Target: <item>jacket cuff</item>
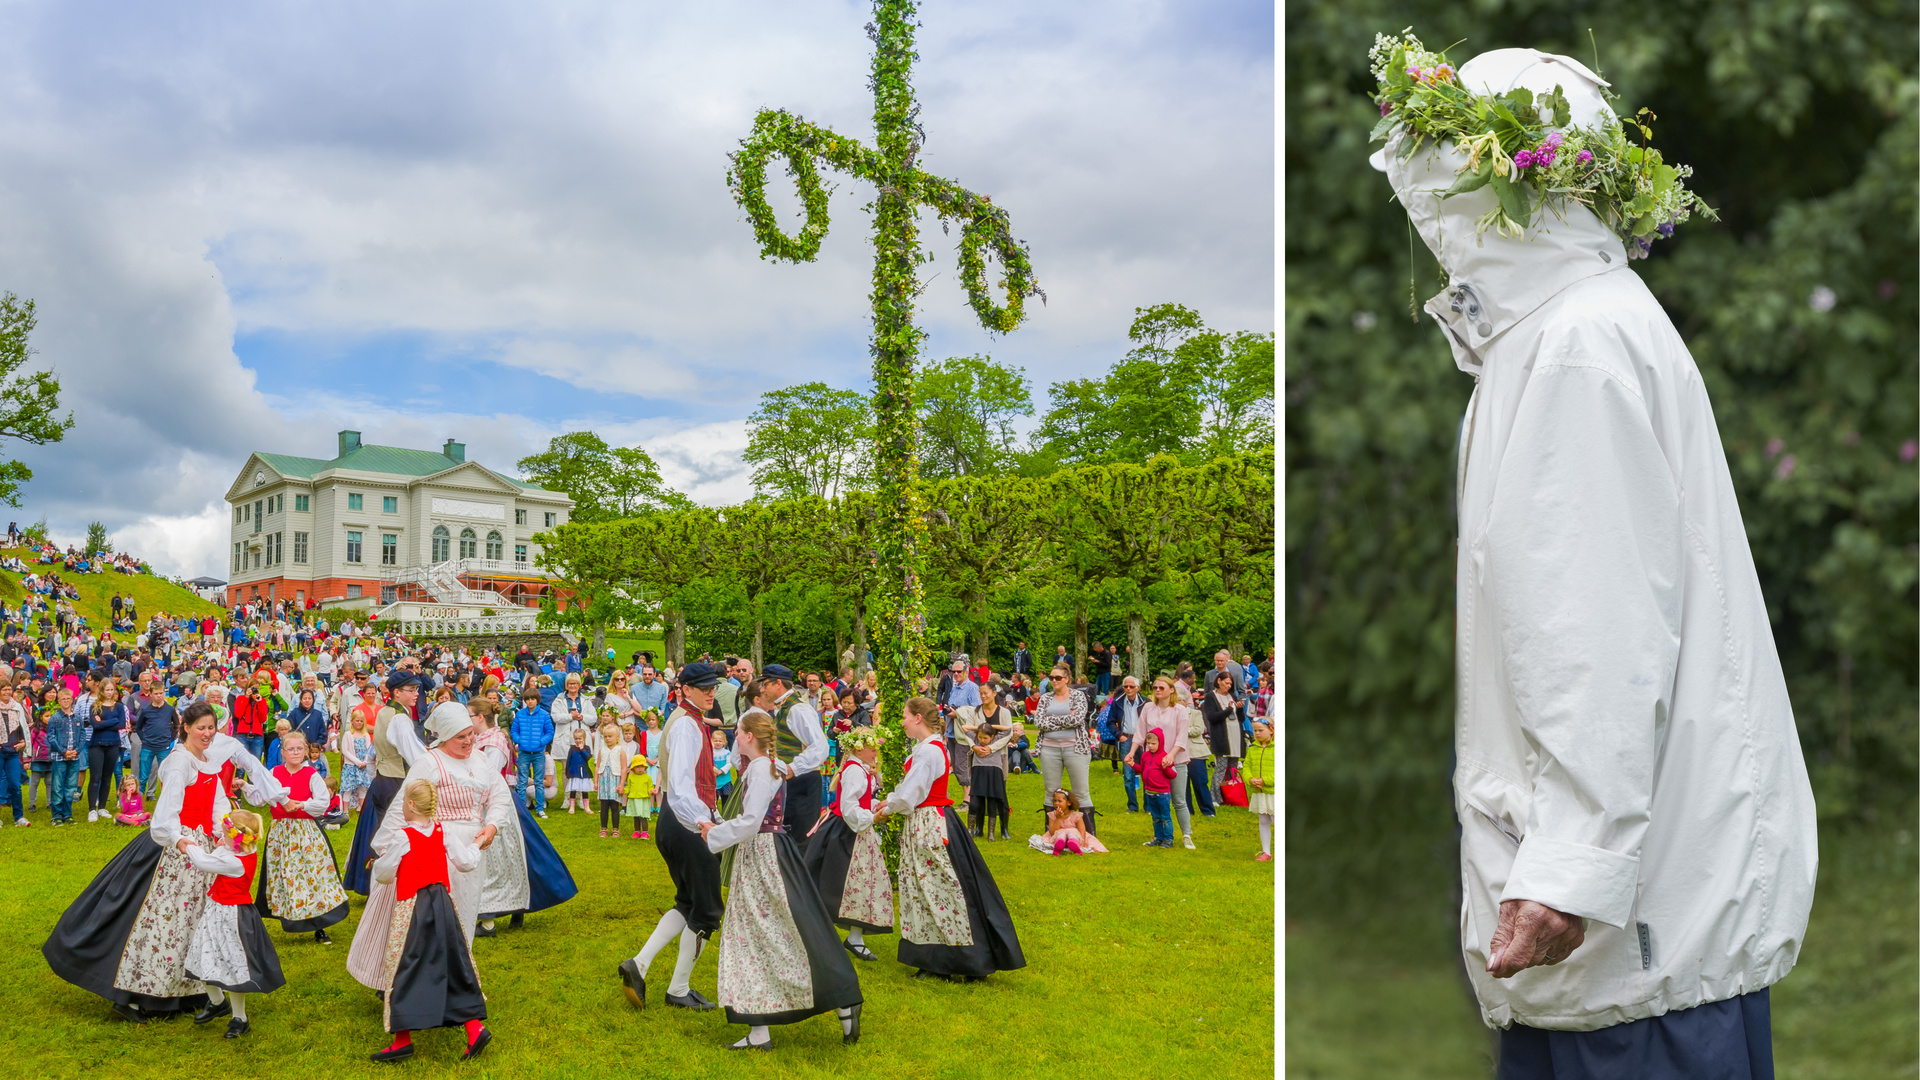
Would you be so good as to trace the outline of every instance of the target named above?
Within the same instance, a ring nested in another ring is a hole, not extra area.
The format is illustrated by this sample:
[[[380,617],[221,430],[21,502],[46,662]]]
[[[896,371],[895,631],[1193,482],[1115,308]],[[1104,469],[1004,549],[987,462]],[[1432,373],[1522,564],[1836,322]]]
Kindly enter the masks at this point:
[[[1637,883],[1638,859],[1601,848],[1533,835],[1521,842],[1500,900],[1531,900],[1569,915],[1590,919],[1624,929],[1631,917]]]

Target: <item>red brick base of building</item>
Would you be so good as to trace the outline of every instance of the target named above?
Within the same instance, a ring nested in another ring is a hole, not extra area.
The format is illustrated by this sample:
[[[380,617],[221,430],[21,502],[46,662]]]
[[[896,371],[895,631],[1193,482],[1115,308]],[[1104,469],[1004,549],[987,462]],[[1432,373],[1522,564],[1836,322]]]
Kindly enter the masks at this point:
[[[333,577],[314,580],[292,579],[283,576],[228,586],[226,593],[228,607],[243,602],[270,602],[274,600],[301,602],[312,600],[317,602],[353,596],[349,586],[358,586],[358,595],[378,599],[383,582],[370,578]]]

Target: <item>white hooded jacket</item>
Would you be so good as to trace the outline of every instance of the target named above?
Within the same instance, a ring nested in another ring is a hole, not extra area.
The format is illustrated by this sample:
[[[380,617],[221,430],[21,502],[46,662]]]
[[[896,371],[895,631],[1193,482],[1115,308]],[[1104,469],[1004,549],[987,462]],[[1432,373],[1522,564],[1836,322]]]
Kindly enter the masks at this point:
[[[1586,1031],[1738,996],[1776,983],[1795,964],[1816,882],[1816,831],[1812,795],[1763,598],[1707,394],[1682,338],[1628,262],[1623,244],[1583,207],[1538,213],[1524,237],[1474,236],[1474,221],[1494,205],[1489,188],[1441,201],[1464,157],[1449,144],[1400,161],[1396,145],[1379,159],[1408,213],[1449,276],[1449,288],[1425,306],[1449,337],[1458,366],[1478,381],[1462,425],[1458,472],[1456,811],[1462,823],[1462,949],[1487,1023]],[[1564,962],[1497,981],[1485,972],[1500,901],[1527,899],[1588,920],[1586,942]],[[1459,77],[1473,89],[1564,86],[1582,124],[1603,106],[1592,75],[1571,59],[1503,49],[1462,66]]]

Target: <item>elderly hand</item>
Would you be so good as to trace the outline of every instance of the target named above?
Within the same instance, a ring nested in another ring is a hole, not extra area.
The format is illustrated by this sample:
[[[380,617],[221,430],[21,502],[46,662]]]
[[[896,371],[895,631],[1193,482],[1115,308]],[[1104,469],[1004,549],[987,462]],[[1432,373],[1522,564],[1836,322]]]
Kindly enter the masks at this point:
[[[478,849],[486,850],[494,840],[498,831],[496,827],[490,824],[482,829],[479,835]]]
[[[697,825],[702,842],[706,840],[715,823],[710,821],[699,821]]]
[[[1498,925],[1492,939],[1487,970],[1496,978],[1508,978],[1530,967],[1556,964],[1564,960],[1583,943],[1586,923],[1583,918],[1568,915],[1531,900],[1507,900],[1501,902]]]

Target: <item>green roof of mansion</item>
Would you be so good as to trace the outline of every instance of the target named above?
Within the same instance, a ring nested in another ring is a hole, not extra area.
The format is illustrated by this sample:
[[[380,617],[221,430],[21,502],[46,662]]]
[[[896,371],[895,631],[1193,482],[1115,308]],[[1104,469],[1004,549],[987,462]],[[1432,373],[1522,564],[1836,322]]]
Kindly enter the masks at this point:
[[[433,475],[465,463],[464,446],[450,441],[448,447],[453,453],[357,443],[357,438],[345,452],[331,459],[324,459],[260,452],[255,455],[282,475],[290,478],[309,479],[328,470],[344,469],[362,472],[417,477]],[[523,490],[536,491],[544,489],[487,468],[489,473]]]

